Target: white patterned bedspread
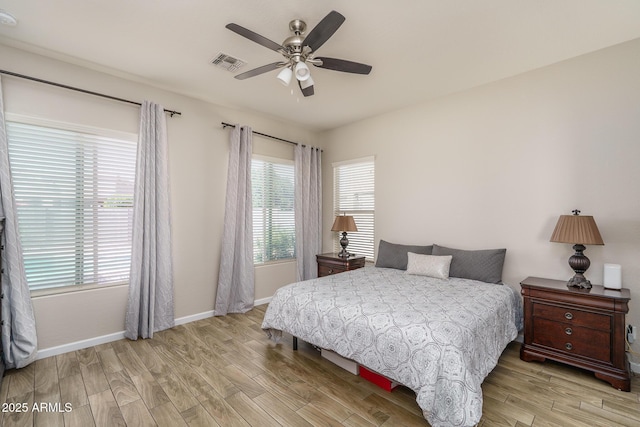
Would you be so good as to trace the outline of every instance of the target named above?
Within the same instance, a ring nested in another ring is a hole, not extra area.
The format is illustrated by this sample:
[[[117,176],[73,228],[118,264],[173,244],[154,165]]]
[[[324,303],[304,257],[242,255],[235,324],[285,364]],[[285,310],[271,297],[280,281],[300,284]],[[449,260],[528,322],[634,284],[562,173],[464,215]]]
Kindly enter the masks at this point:
[[[483,399],[481,383],[496,365],[499,357],[509,342],[515,339],[522,326],[522,306],[519,294],[508,286],[455,278],[445,280],[412,275],[400,270],[372,267],[365,268],[292,284],[278,289],[267,309],[262,326],[271,339],[278,340],[284,331],[312,344],[335,352],[412,389],[426,418],[432,426],[473,426],[481,420]]]

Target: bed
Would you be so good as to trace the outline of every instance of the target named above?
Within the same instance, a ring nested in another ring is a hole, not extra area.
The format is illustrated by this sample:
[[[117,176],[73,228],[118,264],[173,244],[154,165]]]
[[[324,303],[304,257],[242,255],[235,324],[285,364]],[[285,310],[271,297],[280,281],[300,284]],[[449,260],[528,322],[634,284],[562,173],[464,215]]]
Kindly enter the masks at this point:
[[[285,332],[321,348],[333,351],[412,389],[425,417],[432,426],[472,426],[478,423],[482,415],[482,382],[495,366],[506,345],[515,338],[522,326],[522,306],[519,294],[509,286],[461,277],[460,268],[468,269],[469,253],[443,254],[449,249],[432,245],[431,254],[400,251],[400,265],[387,265],[383,262],[356,270],[287,285],[276,292],[265,313],[262,327],[270,338],[277,341]],[[474,257],[486,265],[488,257]],[[499,261],[500,277],[503,265]],[[383,251],[380,247],[378,261]]]

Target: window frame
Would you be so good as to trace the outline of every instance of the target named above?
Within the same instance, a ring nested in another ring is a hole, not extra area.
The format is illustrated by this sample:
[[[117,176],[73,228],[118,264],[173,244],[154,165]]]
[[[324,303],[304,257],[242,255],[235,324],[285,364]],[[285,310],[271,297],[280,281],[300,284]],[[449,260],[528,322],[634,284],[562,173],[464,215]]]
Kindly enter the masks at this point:
[[[365,255],[366,261],[374,262],[375,256],[375,155],[343,161],[332,163],[333,173],[333,218],[339,215],[353,215],[358,228],[358,216],[365,216],[366,222],[361,217],[360,224],[367,228],[357,232],[348,232],[349,245],[346,250],[350,251],[353,241],[364,238],[366,242],[360,242],[357,246],[364,249],[359,252],[355,251],[356,255]],[[342,167],[354,166],[362,164],[371,164],[373,177],[370,183],[371,187],[373,209],[356,209],[352,208],[342,209],[339,203],[339,181],[337,177],[338,169]],[[341,233],[333,232],[333,248],[334,252],[338,252],[342,249],[340,243]]]
[[[254,266],[259,266],[280,263],[291,262],[296,260],[295,229],[295,209],[294,205],[295,197],[295,165],[293,160],[282,158],[257,154],[252,154],[251,160],[252,162],[252,200],[253,210],[252,214],[253,232],[253,262]],[[253,164],[254,160],[279,165],[290,166],[291,168],[292,185],[291,190],[292,215],[291,220],[291,236],[293,243],[293,256],[284,258],[269,259],[262,261],[256,261],[256,216],[255,214],[256,210],[253,183]]]
[[[6,122],[55,129],[67,132],[74,132],[78,133],[106,139],[116,139],[123,142],[128,142],[133,144],[134,155],[133,168],[133,185],[135,185],[136,161],[137,154],[138,134],[129,132],[81,124],[43,118],[7,112],[5,115]],[[30,292],[32,296],[40,296],[60,294],[96,289],[109,288],[119,286],[129,286],[130,271],[127,279],[119,280],[107,283],[89,282],[39,288],[34,289],[29,286]],[[7,131],[8,144],[12,144]],[[76,274],[84,275],[76,270]],[[131,213],[133,213],[133,206],[131,206]],[[18,223],[21,221],[18,215]],[[94,245],[98,244],[97,240]]]

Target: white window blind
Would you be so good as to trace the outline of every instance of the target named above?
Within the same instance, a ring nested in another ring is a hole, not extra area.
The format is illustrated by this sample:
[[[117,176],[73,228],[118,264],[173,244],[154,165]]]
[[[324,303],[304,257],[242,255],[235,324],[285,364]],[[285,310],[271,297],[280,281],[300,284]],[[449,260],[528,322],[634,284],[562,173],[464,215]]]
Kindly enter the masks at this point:
[[[375,203],[374,191],[375,187],[375,165],[373,156],[367,158],[333,164],[334,176],[334,215],[352,215],[359,232],[349,232],[347,236],[349,240],[348,251],[357,255],[364,255],[369,261],[374,259],[374,237]],[[341,248],[339,241],[341,235],[335,232],[334,241],[334,251],[339,252]]]
[[[279,260],[295,258],[295,230],[294,207],[294,169],[293,162],[285,160],[254,156],[252,160],[252,171],[253,233],[253,243],[254,263],[262,263]]]
[[[104,285],[125,282],[129,277],[131,248],[133,193],[136,157],[136,142],[75,130],[67,130],[24,123],[7,122],[10,164],[16,200],[18,221],[27,279],[30,289],[34,290],[75,285],[98,284]]]

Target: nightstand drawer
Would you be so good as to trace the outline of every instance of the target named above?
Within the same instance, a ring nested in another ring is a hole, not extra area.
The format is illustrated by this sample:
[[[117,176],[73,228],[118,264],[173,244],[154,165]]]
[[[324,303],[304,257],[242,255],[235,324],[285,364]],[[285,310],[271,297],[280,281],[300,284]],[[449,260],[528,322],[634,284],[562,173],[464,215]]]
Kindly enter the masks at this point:
[[[577,326],[567,323],[556,322],[541,318],[534,318],[533,323],[533,343],[549,347],[569,354],[587,357],[603,362],[611,362],[611,350],[610,352],[611,338],[610,333],[606,331],[595,330]]]
[[[318,276],[321,277],[339,273],[346,271],[347,271],[345,267],[333,265],[325,265],[319,264],[318,267]]]
[[[544,318],[552,321],[568,323],[577,326],[582,326],[605,331],[610,331],[612,327],[611,322],[611,317],[607,315],[589,312],[568,307],[543,304],[538,302],[533,305],[533,316],[537,318]]]
[[[325,254],[320,254],[316,255],[318,272],[318,277],[322,277],[356,269],[364,267],[365,263],[365,256],[357,256],[341,257],[336,253],[327,253]]]

